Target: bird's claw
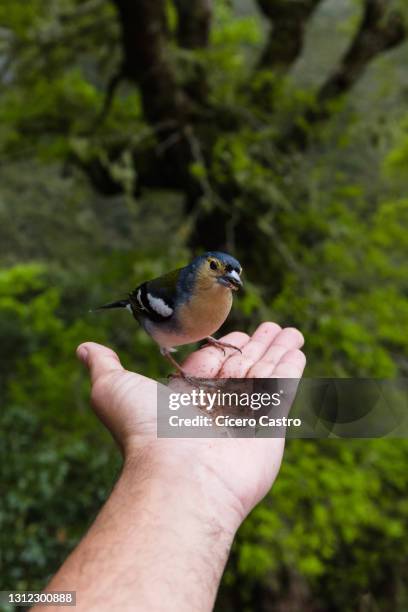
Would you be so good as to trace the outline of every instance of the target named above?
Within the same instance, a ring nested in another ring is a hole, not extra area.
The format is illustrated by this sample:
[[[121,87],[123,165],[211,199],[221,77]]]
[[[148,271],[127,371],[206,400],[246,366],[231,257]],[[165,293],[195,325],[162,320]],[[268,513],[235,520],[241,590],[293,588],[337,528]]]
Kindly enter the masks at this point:
[[[204,346],[214,346],[222,350],[224,355],[224,357],[226,353],[225,348],[229,348],[238,351],[242,354],[242,350],[238,347],[229,343],[228,343],[221,341],[216,340],[211,338],[207,338],[207,344]]]
[[[175,372],[168,375],[168,377],[170,384],[174,380],[183,381],[189,385],[199,388],[204,387],[213,387],[217,385],[217,382],[212,380],[195,377],[179,372]]]

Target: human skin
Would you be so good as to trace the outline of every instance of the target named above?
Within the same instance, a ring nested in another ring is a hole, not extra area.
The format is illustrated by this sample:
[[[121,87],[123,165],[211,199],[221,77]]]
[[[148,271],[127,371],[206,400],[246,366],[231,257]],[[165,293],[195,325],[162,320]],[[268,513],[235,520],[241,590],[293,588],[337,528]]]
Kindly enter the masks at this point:
[[[96,414],[110,431],[120,447],[124,460],[121,474],[110,496],[86,535],[52,579],[46,590],[76,590],[76,610],[92,612],[139,610],[207,611],[212,609],[219,584],[236,530],[248,514],[270,489],[279,471],[284,447],[284,438],[206,438],[192,439],[156,438],[157,382],[123,368],[117,356],[111,349],[88,341],[77,348],[78,357],[89,369],[92,388],[91,399]],[[301,378],[305,364],[302,334],[294,328],[281,329],[277,324],[267,322],[260,325],[251,337],[240,332],[229,333],[223,340],[241,348],[242,354],[231,349],[224,352],[213,346],[207,346],[191,354],[182,366],[191,377],[215,378]]]

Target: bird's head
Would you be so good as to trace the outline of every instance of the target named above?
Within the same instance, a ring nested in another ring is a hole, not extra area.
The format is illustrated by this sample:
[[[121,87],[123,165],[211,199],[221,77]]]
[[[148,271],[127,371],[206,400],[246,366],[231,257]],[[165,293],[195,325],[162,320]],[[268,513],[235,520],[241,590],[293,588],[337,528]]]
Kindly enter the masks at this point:
[[[195,263],[197,264],[199,276],[204,280],[209,280],[213,283],[218,283],[232,290],[238,290],[243,284],[240,277],[242,270],[240,263],[234,258],[228,254],[220,252],[208,252],[195,259]]]

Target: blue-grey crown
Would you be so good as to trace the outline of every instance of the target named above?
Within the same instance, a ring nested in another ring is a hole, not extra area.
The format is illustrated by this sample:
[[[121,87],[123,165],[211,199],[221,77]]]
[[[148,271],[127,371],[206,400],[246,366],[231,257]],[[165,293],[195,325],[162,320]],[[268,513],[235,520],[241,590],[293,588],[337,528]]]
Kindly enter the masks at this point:
[[[209,251],[195,258],[192,262],[192,264],[200,264],[201,262],[209,257],[213,257],[216,258],[226,265],[230,265],[232,268],[238,272],[240,272],[241,268],[239,261],[230,255],[226,253],[217,251]]]
[[[216,251],[210,251],[198,256],[192,260],[190,264],[180,270],[178,285],[178,296],[179,303],[189,299],[194,289],[194,283],[195,285],[197,271],[206,260],[210,257],[215,257],[226,265],[229,265],[240,274],[241,270],[241,265],[235,258],[228,254]]]

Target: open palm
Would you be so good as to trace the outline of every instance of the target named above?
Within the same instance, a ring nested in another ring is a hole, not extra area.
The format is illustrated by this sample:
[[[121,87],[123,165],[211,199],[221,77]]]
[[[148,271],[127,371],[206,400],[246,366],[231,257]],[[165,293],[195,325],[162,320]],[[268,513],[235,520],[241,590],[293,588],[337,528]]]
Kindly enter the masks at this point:
[[[215,487],[218,495],[225,495],[227,504],[233,505],[242,519],[270,488],[279,470],[284,448],[284,438],[157,438],[157,382],[142,375],[124,370],[115,352],[105,347],[88,341],[78,348],[78,355],[90,368],[92,387],[92,401],[96,414],[111,432],[121,448],[125,458],[149,454],[153,464],[170,466],[176,475],[200,479],[205,487]],[[183,368],[190,376],[208,379],[225,378],[301,378],[305,365],[305,357],[301,350],[303,338],[300,332],[293,328],[282,329],[275,323],[265,322],[259,326],[252,336],[239,332],[233,332],[221,339],[240,348],[241,352],[228,349],[224,352],[213,346],[207,346],[192,353],[183,364]]]

